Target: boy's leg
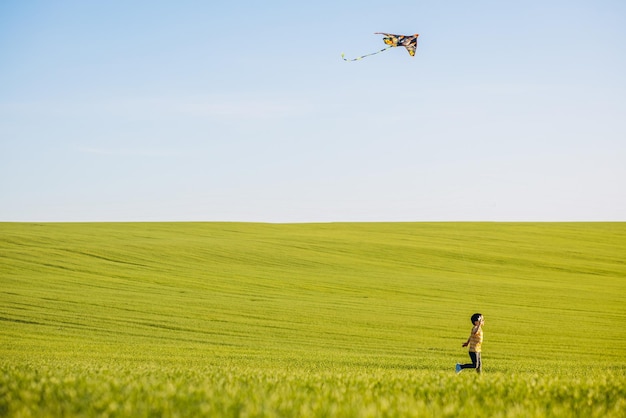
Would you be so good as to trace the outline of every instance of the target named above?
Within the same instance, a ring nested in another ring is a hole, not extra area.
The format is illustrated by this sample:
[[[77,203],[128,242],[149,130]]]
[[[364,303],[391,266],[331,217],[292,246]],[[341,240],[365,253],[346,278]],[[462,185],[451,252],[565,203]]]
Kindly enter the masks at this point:
[[[477,368],[477,353],[471,352],[469,352],[469,355],[471,359],[472,363],[463,364],[461,365],[461,369],[473,368],[473,369]]]
[[[477,373],[482,373],[482,364],[481,353],[479,352],[474,354],[476,355],[476,369]]]

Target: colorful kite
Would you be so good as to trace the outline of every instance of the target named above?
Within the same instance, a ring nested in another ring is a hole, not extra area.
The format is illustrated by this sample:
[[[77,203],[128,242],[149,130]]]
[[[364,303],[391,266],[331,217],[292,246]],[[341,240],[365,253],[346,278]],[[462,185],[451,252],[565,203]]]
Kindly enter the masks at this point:
[[[417,39],[420,34],[408,35],[397,35],[395,34],[383,33],[378,32],[374,34],[380,34],[384,35],[383,42],[389,46],[373,53],[368,54],[352,59],[346,59],[344,54],[342,52],[342,58],[346,61],[356,61],[366,57],[380,53],[394,47],[400,46],[404,46],[407,50],[410,55],[414,56],[416,51],[417,45]]]

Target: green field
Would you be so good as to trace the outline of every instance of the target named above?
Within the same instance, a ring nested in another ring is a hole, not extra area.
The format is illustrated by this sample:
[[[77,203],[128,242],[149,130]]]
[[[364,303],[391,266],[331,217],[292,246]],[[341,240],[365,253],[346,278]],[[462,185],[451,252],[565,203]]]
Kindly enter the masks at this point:
[[[195,223],[100,223],[68,224],[0,223],[0,416],[339,416],[343,417],[416,416],[626,416],[626,223],[347,223],[313,224]],[[482,376],[467,370],[456,376],[453,365],[469,360],[462,345],[471,330],[470,314],[481,311],[486,318]]]

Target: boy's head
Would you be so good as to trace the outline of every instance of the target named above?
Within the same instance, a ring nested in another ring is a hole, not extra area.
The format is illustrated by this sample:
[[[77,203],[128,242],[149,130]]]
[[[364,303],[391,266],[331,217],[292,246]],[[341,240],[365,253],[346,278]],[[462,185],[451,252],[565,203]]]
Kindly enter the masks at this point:
[[[482,314],[480,313],[476,313],[471,316],[471,320],[472,324],[475,324],[476,321],[481,321],[482,319]]]

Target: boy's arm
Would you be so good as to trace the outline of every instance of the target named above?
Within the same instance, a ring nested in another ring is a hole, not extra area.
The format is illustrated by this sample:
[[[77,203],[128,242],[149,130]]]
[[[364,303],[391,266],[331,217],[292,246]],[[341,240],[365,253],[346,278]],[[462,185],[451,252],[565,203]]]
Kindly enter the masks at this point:
[[[469,345],[471,338],[478,330],[478,326],[474,326],[476,327],[473,327],[471,333],[466,342],[462,344],[462,347],[465,347]]]

